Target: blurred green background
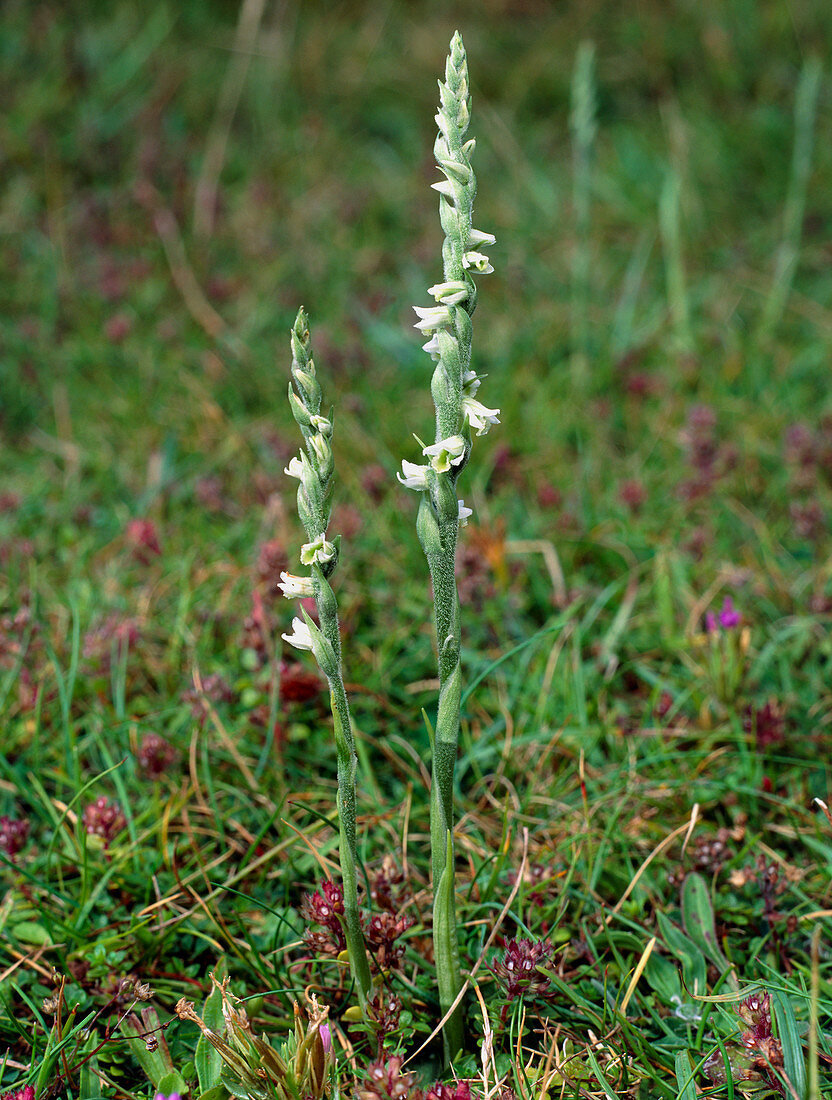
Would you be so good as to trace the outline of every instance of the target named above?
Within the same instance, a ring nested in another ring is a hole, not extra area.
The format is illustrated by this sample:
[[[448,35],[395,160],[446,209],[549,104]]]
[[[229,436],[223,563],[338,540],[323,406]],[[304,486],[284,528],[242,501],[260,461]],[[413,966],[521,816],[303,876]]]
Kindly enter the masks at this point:
[[[643,522],[660,538],[676,502],[686,416],[697,401],[719,409],[720,431],[741,445],[745,473],[735,491],[756,511],[782,465],[781,440],[790,423],[829,411],[832,121],[828,78],[821,83],[794,290],[771,338],[759,339],[760,316],[771,286],[792,170],[796,87],[806,59],[830,55],[832,11],[826,2],[590,3],[499,2],[249,3],[11,3],[3,4],[0,228],[2,341],[1,468],[4,485],[24,497],[23,524],[46,549],[50,500],[93,500],[140,513],[162,483],[182,506],[196,476],[219,476],[243,505],[253,472],[276,450],[275,477],[294,444],[284,395],[288,366],[287,332],[299,303],[307,306],[327,393],[342,415],[342,466],[378,461],[390,475],[430,425],[429,361],[420,350],[411,310],[441,273],[432,148],[438,77],[453,28],[461,28],[470,59],[479,186],[477,225],[496,234],[495,274],[482,283],[475,339],[475,366],[489,376],[481,397],[503,409],[503,428],[480,445],[476,491],[507,468],[526,505],[505,504],[515,534],[554,533],[552,514],[540,524],[528,517],[528,503],[545,483],[567,502],[567,522],[585,531],[621,509],[618,485],[636,477],[659,508]],[[571,273],[577,245],[569,122],[570,84],[578,46],[595,42],[598,131],[592,166],[588,258],[589,371],[581,388],[572,385]],[[660,194],[669,169],[679,181],[678,227],[690,332],[681,345],[666,287],[667,257],[659,222]],[[117,525],[99,514],[105,535]]]

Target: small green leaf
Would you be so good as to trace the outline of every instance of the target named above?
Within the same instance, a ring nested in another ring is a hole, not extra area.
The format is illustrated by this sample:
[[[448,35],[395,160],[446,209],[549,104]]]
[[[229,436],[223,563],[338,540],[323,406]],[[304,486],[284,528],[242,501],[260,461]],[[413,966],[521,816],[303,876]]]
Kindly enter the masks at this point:
[[[21,942],[38,946],[53,946],[53,941],[47,930],[41,924],[30,921],[23,921],[14,925],[10,930],[12,934],[17,940]]]
[[[690,993],[703,995],[706,987],[707,964],[698,946],[663,914],[660,910],[657,914],[657,920],[662,937],[669,950],[682,963],[685,986]]]
[[[163,1096],[169,1096],[174,1093],[185,1096],[188,1092],[187,1084],[179,1072],[174,1070],[164,1075],[159,1081],[156,1087]]]
[[[615,1093],[611,1088],[591,1048],[587,1048],[587,1056],[595,1076],[600,1084],[605,1096],[610,1100],[618,1100]]]
[[[798,1097],[803,1100],[807,1093],[807,1081],[806,1066],[803,1048],[791,1002],[787,995],[779,991],[771,992],[771,998],[778,1035],[783,1048],[784,1070]]]
[[[715,917],[707,884],[704,878],[696,872],[691,872],[684,879],[681,902],[684,928],[687,935],[700,949],[708,959],[721,969],[726,970],[730,965],[719,947],[715,926]]]
[[[126,1015],[121,1023],[121,1030],[128,1038],[128,1045],[133,1055],[150,1081],[156,1089],[160,1090],[161,1082],[175,1072],[173,1063],[163,1033],[156,1030],[160,1025],[158,1014],[153,1006],[146,1006],[142,1011],[142,1020],[134,1014]],[[149,1031],[155,1031],[159,1046],[153,1051],[148,1050],[143,1036]]]
[[[683,992],[677,966],[664,956],[658,955],[654,951],[648,961],[644,971],[644,978],[650,986],[661,998],[664,1003],[669,1006],[674,1003],[674,997],[681,1003],[683,996]]]
[[[688,1051],[677,1051],[675,1057],[675,1071],[678,1089],[677,1100],[696,1100],[696,1090],[693,1079],[693,1073],[690,1066]]]
[[[219,1053],[204,1034],[200,1034],[196,1047],[194,1059],[200,1090],[204,1093],[218,1085],[221,1079],[222,1067],[222,1059]],[[207,1027],[221,1034],[224,1029],[224,1018],[222,1012],[222,996],[219,986],[214,986],[204,1005],[202,1017]]]
[[[200,1094],[196,1100],[227,1100],[230,1091],[222,1084],[218,1084],[212,1088]]]
[[[261,1096],[265,1099],[266,1094],[263,1092],[254,1093],[236,1077],[224,1066],[222,1074],[222,1084],[231,1095],[239,1100],[256,1100],[260,1100]]]

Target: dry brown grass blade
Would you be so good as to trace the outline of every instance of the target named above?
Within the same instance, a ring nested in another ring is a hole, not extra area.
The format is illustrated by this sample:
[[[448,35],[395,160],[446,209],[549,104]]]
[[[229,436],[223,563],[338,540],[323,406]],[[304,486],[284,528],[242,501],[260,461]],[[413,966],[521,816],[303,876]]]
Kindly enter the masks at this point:
[[[220,92],[213,122],[208,137],[205,154],[195,190],[193,221],[194,235],[202,240],[209,238],[214,228],[218,186],[234,116],[243,90],[251,59],[254,52],[267,0],[242,0],[230,61]]]
[[[136,198],[151,213],[156,231],[161,241],[173,280],[182,297],[184,303],[195,322],[214,340],[226,331],[227,326],[224,320],[211,305],[201,287],[189,262],[179,227],[172,212],[164,203],[157,189],[148,180],[141,180],[136,187]]]

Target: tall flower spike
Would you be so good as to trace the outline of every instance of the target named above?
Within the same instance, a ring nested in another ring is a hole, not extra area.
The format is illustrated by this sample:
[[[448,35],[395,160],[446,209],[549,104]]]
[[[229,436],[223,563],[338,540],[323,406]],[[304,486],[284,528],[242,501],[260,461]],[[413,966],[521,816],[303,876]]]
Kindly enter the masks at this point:
[[[457,497],[456,483],[470,456],[472,429],[481,434],[498,421],[499,409],[489,409],[474,397],[480,380],[470,367],[473,312],[478,298],[473,276],[494,270],[483,250],[494,243],[494,236],[472,226],[476,181],[471,162],[475,142],[464,138],[471,118],[467,60],[459,32],[451,40],[444,81],[439,83],[440,105],[436,120],[439,132],[433,145],[437,166],[443,178],[432,186],[439,194],[439,217],[444,234],[442,279],[427,290],[437,304],[414,307],[418,320],[415,327],[430,339],[422,346],[435,363],[431,384],[435,408],[435,442],[422,450],[430,465],[419,465],[403,460],[402,484],[421,493],[416,529],[428,561],[433,586],[440,687],[435,735],[431,793],[431,855],[434,902],[434,945],[441,1012],[445,1016],[461,989],[454,904],[453,815],[453,787],[459,723],[461,689],[459,607],[454,571],[458,530],[471,513]],[[462,1042],[461,1008],[456,1009],[446,1024],[444,1033],[446,1056],[453,1059]]]
[[[293,381],[289,387],[290,407],[302,433],[305,449],[290,461],[285,473],[299,481],[297,496],[298,512],[308,540],[300,549],[301,562],[311,568],[311,577],[300,577],[282,572],[280,588],[287,599],[315,596],[320,626],[316,626],[306,613],[294,619],[292,633],[281,636],[297,648],[312,651],[329,684],[337,762],[338,782],[339,856],[343,884],[345,936],[351,969],[362,1011],[369,995],[371,983],[366,948],[358,914],[355,783],[357,761],[348,700],[343,680],[337,601],[328,579],[337,567],[340,538],[327,539],[334,480],[334,463],[330,441],[333,430],[332,418],[321,414],[322,396],[312,357],[307,318],[302,308],[298,313],[291,335]]]

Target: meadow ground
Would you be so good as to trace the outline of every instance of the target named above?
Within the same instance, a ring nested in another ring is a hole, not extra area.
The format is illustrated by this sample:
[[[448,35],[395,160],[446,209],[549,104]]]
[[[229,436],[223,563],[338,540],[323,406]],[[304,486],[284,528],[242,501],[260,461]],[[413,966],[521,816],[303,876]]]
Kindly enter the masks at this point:
[[[0,1088],[40,1098],[226,1097],[234,1082],[193,1021],[174,1015],[180,998],[202,1007],[220,975],[276,1049],[292,1029],[292,1001],[314,991],[331,1013],[330,1095],[368,1097],[439,1097],[832,1097],[832,821],[827,814],[832,738],[832,107],[829,5],[768,0],[703,5],[489,2],[69,4],[9,0],[0,12],[0,257],[0,866]],[[430,1042],[394,1082],[395,1056],[413,1055],[438,1022],[430,927],[426,724],[436,699],[430,601],[411,497],[394,478],[431,426],[430,371],[410,311],[441,274],[432,153],[436,83],[454,27],[464,33],[472,77],[479,225],[498,237],[475,319],[474,360],[502,422],[477,448],[461,493],[474,510],[459,551],[465,685],[458,770],[458,903],[462,971],[477,967],[457,1086]],[[337,872],[331,715],[315,665],[280,642],[293,611],[274,588],[281,570],[297,571],[301,533],[285,466],[300,442],[286,400],[289,330],[301,302],[309,310],[319,375],[336,413],[336,531],[344,537],[337,587],[359,755],[359,847],[384,997],[371,1027],[350,1021],[355,1000],[318,892]],[[585,152],[570,125],[570,85],[580,42],[594,40],[597,135]],[[216,992],[204,1012],[222,1030]]]

